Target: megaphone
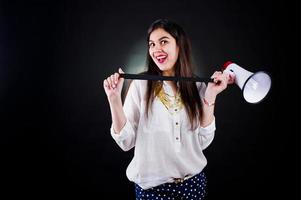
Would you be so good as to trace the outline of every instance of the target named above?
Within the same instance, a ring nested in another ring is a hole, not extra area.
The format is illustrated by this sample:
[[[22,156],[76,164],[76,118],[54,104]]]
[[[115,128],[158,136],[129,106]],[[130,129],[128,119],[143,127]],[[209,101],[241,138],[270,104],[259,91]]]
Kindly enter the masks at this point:
[[[263,71],[259,71],[255,73],[248,71],[236,64],[230,61],[227,61],[223,66],[224,72],[229,73],[230,77],[229,84],[234,83],[239,86],[243,93],[243,96],[246,101],[250,103],[258,103],[264,99],[268,93],[271,87],[271,79],[269,75],[265,72]]]

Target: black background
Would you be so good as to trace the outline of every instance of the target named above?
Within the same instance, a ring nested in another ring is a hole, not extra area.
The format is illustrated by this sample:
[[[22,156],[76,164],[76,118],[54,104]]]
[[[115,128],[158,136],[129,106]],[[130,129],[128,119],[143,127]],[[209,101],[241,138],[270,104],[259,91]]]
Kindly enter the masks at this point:
[[[109,199],[134,199],[134,185],[126,179],[125,170],[133,155],[133,151],[123,152],[110,136],[111,117],[107,100],[101,82],[121,65],[126,72],[137,66],[127,66],[128,60],[146,54],[145,40],[147,28],[151,22],[159,18],[168,18],[177,22],[184,28],[192,40],[194,59],[200,76],[207,77],[220,68],[225,61],[231,60],[252,72],[264,70],[270,73],[273,82],[271,91],[265,100],[258,104],[252,105],[244,101],[241,92],[237,86],[231,86],[218,97],[216,105],[216,117],[217,129],[214,141],[205,151],[208,161],[206,170],[209,181],[209,199],[254,199],[282,197],[289,200],[293,167],[292,156],[293,148],[288,148],[294,134],[291,128],[295,118],[290,113],[296,98],[296,92],[287,81],[294,81],[296,52],[296,20],[297,13],[289,3],[276,3],[272,1],[170,1],[61,1],[0,1],[0,61],[1,161],[1,191],[11,196],[36,197],[40,199],[51,196],[77,197],[84,195],[86,200],[93,196],[99,199],[105,194],[109,195]]]

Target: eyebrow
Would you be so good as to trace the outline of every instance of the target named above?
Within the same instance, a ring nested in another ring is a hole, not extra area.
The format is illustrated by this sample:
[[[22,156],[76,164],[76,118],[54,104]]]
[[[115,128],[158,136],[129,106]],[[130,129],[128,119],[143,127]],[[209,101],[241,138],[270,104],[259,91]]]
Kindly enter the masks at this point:
[[[158,39],[160,41],[164,39],[169,39],[169,37],[165,36],[162,37]],[[151,40],[149,40],[149,42],[154,42]]]

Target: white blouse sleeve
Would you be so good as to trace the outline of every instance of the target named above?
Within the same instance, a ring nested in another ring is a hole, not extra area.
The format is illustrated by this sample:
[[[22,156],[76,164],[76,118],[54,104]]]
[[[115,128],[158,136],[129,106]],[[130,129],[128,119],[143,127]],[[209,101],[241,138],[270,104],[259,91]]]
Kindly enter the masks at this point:
[[[116,134],[112,125],[110,130],[113,138],[120,147],[122,149],[125,151],[129,150],[135,146],[136,133],[140,115],[140,106],[141,98],[139,94],[139,88],[138,81],[134,81],[130,84],[129,88],[123,107],[124,112],[127,119],[126,123],[122,129],[119,134]]]
[[[208,126],[204,127],[199,126],[198,131],[199,138],[202,150],[208,147],[213,140],[214,138],[216,128],[215,119],[214,117],[214,119]],[[205,83],[198,83],[197,86],[201,100],[203,98],[205,93],[206,87],[207,87]]]

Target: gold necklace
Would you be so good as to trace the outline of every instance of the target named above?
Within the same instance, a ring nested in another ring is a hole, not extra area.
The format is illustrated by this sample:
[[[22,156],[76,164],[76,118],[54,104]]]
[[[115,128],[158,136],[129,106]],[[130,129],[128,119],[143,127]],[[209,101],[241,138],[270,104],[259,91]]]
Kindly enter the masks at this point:
[[[155,87],[155,93],[156,95],[169,112],[171,114],[178,113],[184,106],[179,90],[177,91],[175,96],[172,96],[166,93],[163,88],[162,85],[158,84]],[[174,97],[174,101],[173,99]]]

